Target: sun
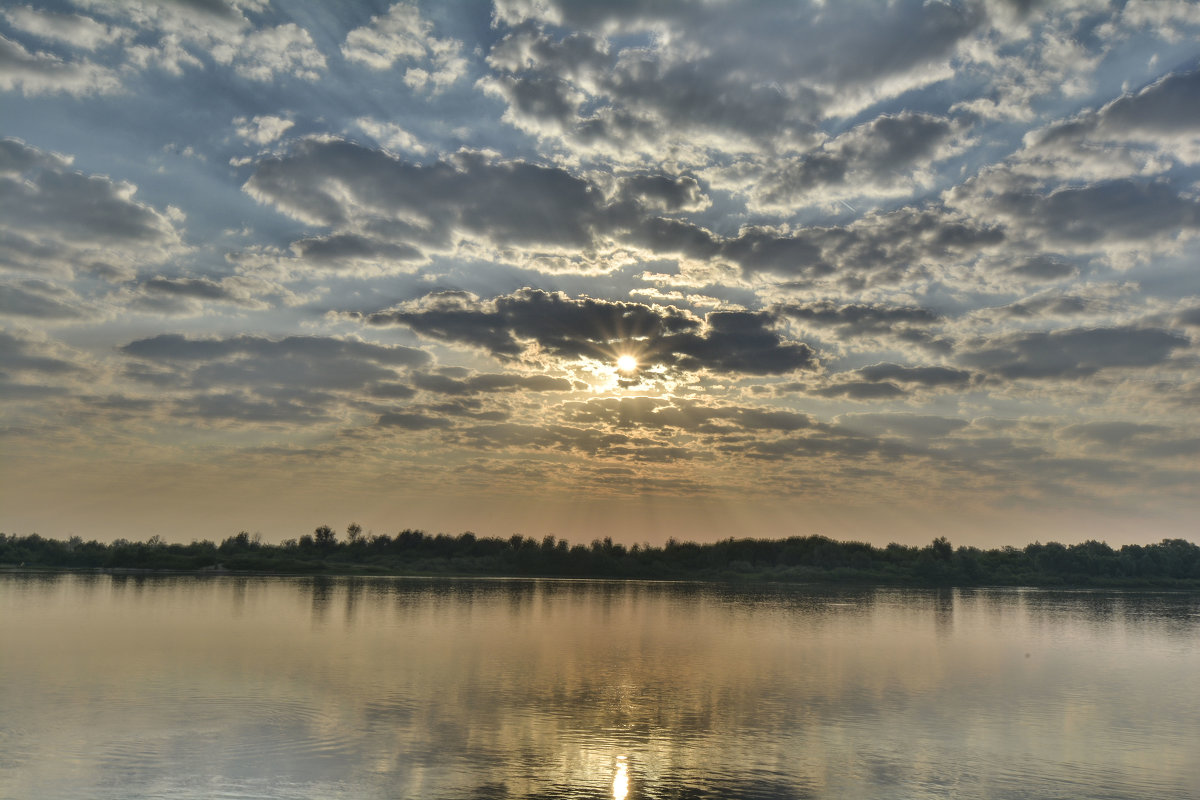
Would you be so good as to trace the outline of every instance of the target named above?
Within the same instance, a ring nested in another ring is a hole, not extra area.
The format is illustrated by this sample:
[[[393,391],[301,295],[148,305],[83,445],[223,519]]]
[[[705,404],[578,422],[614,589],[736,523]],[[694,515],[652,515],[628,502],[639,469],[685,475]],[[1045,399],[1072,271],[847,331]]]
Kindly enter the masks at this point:
[[[634,356],[625,354],[618,357],[616,364],[618,371],[627,373],[636,371],[638,367],[638,361]]]

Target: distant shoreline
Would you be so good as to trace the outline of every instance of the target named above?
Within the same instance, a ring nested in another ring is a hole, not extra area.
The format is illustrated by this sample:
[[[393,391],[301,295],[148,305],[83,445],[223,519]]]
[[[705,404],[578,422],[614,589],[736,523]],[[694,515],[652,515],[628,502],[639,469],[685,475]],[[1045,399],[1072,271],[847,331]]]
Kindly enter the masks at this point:
[[[0,575],[102,575],[139,578],[154,577],[323,578],[407,578],[425,580],[598,581],[660,583],[683,583],[730,586],[764,586],[903,589],[1021,589],[1067,591],[1153,591],[1187,593],[1200,593],[1200,580],[1136,581],[1113,582],[1022,584],[886,582],[865,579],[830,579],[790,580],[737,574],[701,577],[635,577],[537,574],[406,572],[366,570],[330,570],[306,572],[279,572],[220,569],[179,570],[173,569],[125,568],[24,567],[0,564]]]
[[[1174,538],[1150,545],[1126,545],[1116,549],[1096,540],[1073,545],[1031,543],[1023,548],[954,548],[943,536],[923,547],[840,542],[820,536],[779,539],[729,539],[707,544],[671,541],[660,547],[616,544],[609,538],[578,546],[555,538],[480,538],[469,533],[453,536],[406,530],[394,536],[363,536],[360,528],[351,524],[343,541],[326,525],[312,535],[270,546],[243,532],[218,543],[207,541],[171,545],[158,539],[104,543],[73,538],[66,542],[37,536],[0,535],[0,572],[68,572],[136,575],[371,576],[438,578],[574,578],[685,581],[736,584],[799,584],[898,587],[957,587],[1200,590],[1200,545]]]

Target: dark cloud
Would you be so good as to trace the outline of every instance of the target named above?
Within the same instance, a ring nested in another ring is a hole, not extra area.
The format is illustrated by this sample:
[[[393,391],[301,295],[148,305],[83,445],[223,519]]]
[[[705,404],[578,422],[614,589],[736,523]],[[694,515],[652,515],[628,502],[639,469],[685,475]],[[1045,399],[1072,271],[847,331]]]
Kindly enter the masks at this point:
[[[651,210],[672,213],[686,211],[695,211],[706,207],[710,201],[697,180],[688,176],[675,177],[659,174],[646,173],[629,176],[622,179],[620,187],[620,196],[623,200],[633,202],[637,205]]]
[[[814,459],[846,459],[855,464],[861,464],[864,458],[881,457],[894,460],[910,454],[910,449],[900,443],[884,441],[877,437],[859,435],[847,429],[828,433],[824,432],[776,439],[717,445],[716,449],[722,453],[745,456],[752,459],[772,462]]]
[[[782,168],[769,171],[752,185],[749,193],[757,206],[787,210],[799,203],[823,199],[823,189],[827,187],[847,187],[838,193],[872,195],[889,194],[892,186],[898,184],[906,195],[911,188],[908,182],[914,169],[926,167],[945,155],[941,150],[966,126],[949,119],[928,114],[907,111],[897,114],[884,114],[837,137],[799,158],[788,160]]]
[[[224,300],[230,300],[234,299],[227,288],[216,282],[205,278],[187,278],[171,279],[159,277],[145,281],[142,285],[145,290],[149,292],[185,297],[191,297],[201,299]]]
[[[1188,338],[1160,329],[1125,326],[1111,328],[1073,329],[1045,332],[1022,332],[973,343],[961,356],[963,362],[996,376],[1007,378],[1064,378],[1085,377],[1107,368],[1137,368],[1161,364],[1169,358],[1174,350],[1189,345]]]
[[[422,351],[400,346],[383,346],[353,340],[324,337],[293,336],[278,340],[246,335],[241,335],[225,339],[211,338],[191,339],[179,334],[162,334],[157,336],[132,342],[122,347],[120,351],[135,357],[159,361],[195,361],[241,355],[269,357],[307,357],[326,360],[342,358],[357,358],[394,366],[413,366],[427,363],[431,358]]]
[[[0,373],[33,373],[48,376],[59,376],[82,372],[82,367],[75,363],[46,353],[46,346],[4,331],[0,329]]]
[[[1092,310],[1095,304],[1087,298],[1070,295],[1047,295],[1013,303],[1000,309],[1003,314],[1008,317],[1024,319],[1052,316],[1072,316],[1085,314]]]
[[[450,395],[469,395],[485,393],[528,391],[534,392],[571,391],[574,387],[573,382],[567,379],[543,375],[485,374],[474,375],[465,379],[458,379],[439,374],[415,373],[412,378],[415,387],[436,393]]]
[[[1178,324],[1186,326],[1196,327],[1200,327],[1200,306],[1194,308],[1188,309],[1179,313],[1177,317]]]
[[[816,395],[826,397],[842,397],[853,400],[877,400],[894,399],[906,395],[905,390],[890,382],[848,381],[817,389],[812,392]]]
[[[1049,281],[1072,277],[1079,271],[1074,265],[1050,255],[1043,254],[1025,258],[1012,265],[1008,271],[1016,275],[1036,280]]]
[[[263,398],[236,392],[219,392],[198,395],[170,402],[170,412],[175,417],[192,420],[219,421],[233,421],[245,423],[300,425],[329,421],[328,403],[312,402],[310,398],[305,398],[308,402],[293,398]]]
[[[443,417],[416,412],[390,412],[381,415],[377,424],[382,427],[393,427],[416,431],[423,430],[451,428],[452,423]]]
[[[1152,239],[1165,234],[1172,236],[1200,225],[1200,203],[1164,182],[1133,179],[1119,179],[1078,187],[1063,187],[1046,194],[1034,191],[1004,191],[991,198],[989,204],[990,209],[1008,219],[1012,225],[1037,234],[1045,240],[1097,246],[1108,241],[1134,241]]]
[[[67,319],[78,318],[83,315],[71,292],[42,281],[25,281],[18,284],[0,284],[0,314],[11,316],[24,316],[45,319]]]
[[[367,386],[366,391],[369,396],[384,399],[408,399],[416,396],[416,390],[407,384],[392,382],[381,382]]]
[[[612,362],[621,353],[635,353],[643,367],[662,366],[685,371],[710,370],[723,373],[778,374],[815,366],[817,356],[807,345],[786,341],[773,329],[774,317],[766,312],[711,312],[702,319],[676,308],[588,298],[572,299],[562,294],[527,288],[486,302],[455,293],[433,295],[408,308],[380,312],[366,316],[367,323],[375,325],[402,324],[426,336],[481,348],[499,358],[515,358],[531,350],[564,359],[589,358]]]
[[[384,242],[359,234],[344,233],[321,237],[309,237],[292,243],[291,248],[299,258],[314,264],[347,265],[361,262],[398,261],[405,262],[422,260],[424,256],[419,249],[408,244]]]
[[[702,404],[676,398],[672,401],[647,397],[625,397],[621,398],[597,398],[582,402],[565,403],[563,407],[568,419],[583,424],[612,426],[618,428],[643,428],[699,434],[725,434],[735,430],[789,432],[815,426],[814,420],[806,414],[776,409]]]
[[[384,152],[339,140],[306,140],[297,143],[290,154],[261,161],[245,187],[254,197],[306,222],[344,229],[355,226],[322,243],[308,239],[297,246],[321,256],[338,251],[378,248],[377,242],[410,242],[437,248],[447,248],[459,232],[500,244],[556,244],[577,248],[591,244],[592,230],[602,217],[603,197],[593,185],[560,169],[517,161],[497,162],[478,154],[461,152],[451,160],[425,165],[406,162]]]
[[[1114,420],[1084,423],[1068,426],[1061,431],[1061,435],[1070,438],[1111,447],[1120,447],[1134,440],[1148,436],[1156,436],[1169,430],[1165,426],[1133,422],[1125,420]]]
[[[1085,113],[1071,120],[1055,124],[1038,133],[1034,140],[1036,147],[1051,147],[1060,143],[1077,147],[1082,140],[1111,138],[1122,139],[1154,138],[1167,134],[1184,134],[1193,137],[1200,124],[1200,112],[1195,101],[1200,94],[1200,71],[1168,74],[1136,93],[1122,95],[1096,111]]]
[[[905,279],[928,265],[971,259],[981,252],[1005,242],[1006,234],[1002,226],[977,220],[937,204],[921,208],[908,207],[877,214],[869,214],[846,226],[808,227],[787,234],[766,228],[745,227],[736,237],[716,243],[717,254],[734,262],[748,275],[764,274],[787,278],[804,279],[839,273],[847,277],[893,282]]]
[[[857,304],[839,305],[829,300],[805,305],[785,304],[776,307],[778,313],[813,326],[834,327],[849,335],[875,334],[892,332],[896,326],[928,326],[940,321],[940,316],[926,309],[916,307]]]
[[[0,140],[0,266],[34,272],[52,271],[67,274],[98,261],[96,272],[103,274],[106,263],[111,271],[124,274],[134,264],[160,260],[179,245],[178,234],[168,217],[133,199],[134,187],[111,179],[70,170],[68,159],[27,145],[15,139]]]
[[[878,435],[893,434],[915,439],[939,438],[960,430],[968,426],[969,422],[961,419],[930,415],[923,415],[907,413],[866,413],[846,415],[839,419],[840,425],[848,430],[856,432],[865,432]]]
[[[162,369],[130,373],[131,377],[148,377],[151,382],[162,384],[164,371],[175,375],[174,385],[202,390],[222,386],[240,386],[265,394],[271,387],[286,387],[288,391],[315,390],[350,391],[394,384],[398,371],[427,364],[431,358],[422,351],[400,346],[385,346],[328,337],[289,337],[278,340],[252,336],[192,339],[176,334],[164,334],[155,337],[133,341],[119,349],[124,355],[160,365]]]
[[[542,256],[556,253],[567,259],[590,259],[610,241],[641,247],[656,255],[736,264],[745,274],[811,278],[846,270],[853,275],[870,274],[881,280],[897,280],[924,263],[969,256],[1003,241],[1005,233],[995,224],[983,224],[941,207],[905,208],[864,218],[848,226],[812,227],[788,231],[760,225],[745,225],[734,236],[721,236],[694,222],[657,215],[708,202],[694,178],[646,174],[626,177],[610,201],[600,186],[563,169],[516,161],[499,161],[468,151],[429,165],[409,163],[387,153],[340,140],[306,140],[298,143],[290,154],[263,160],[245,186],[250,195],[308,223],[336,229],[331,235],[302,239],[292,246],[298,254],[322,261],[417,260],[419,250],[448,251],[468,240],[499,249],[494,256],[540,268]]]
[[[548,449],[579,452],[594,456],[618,446],[628,445],[632,440],[625,434],[600,431],[564,425],[534,425],[507,422],[498,424],[480,425],[463,429],[459,434],[459,441],[468,446],[493,451],[516,449]]]
[[[874,382],[888,381],[918,385],[928,387],[941,387],[945,386],[960,387],[966,386],[971,381],[971,373],[953,368],[937,366],[905,366],[892,363],[880,363],[859,369],[856,374],[866,380]]]

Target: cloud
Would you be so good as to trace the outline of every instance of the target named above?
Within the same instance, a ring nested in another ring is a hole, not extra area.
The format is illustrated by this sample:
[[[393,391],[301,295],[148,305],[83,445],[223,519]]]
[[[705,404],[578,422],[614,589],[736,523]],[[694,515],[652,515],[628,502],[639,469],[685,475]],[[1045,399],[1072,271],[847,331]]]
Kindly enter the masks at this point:
[[[1149,240],[1165,238],[1173,242],[1180,234],[1200,226],[1200,202],[1165,182],[1130,179],[1119,179],[1082,186],[1065,186],[1046,192],[1016,186],[998,190],[980,184],[982,202],[975,206],[980,216],[987,217],[1052,245],[1075,246],[1083,250],[1098,250],[1110,243],[1144,244]]]
[[[554,139],[569,150],[624,161],[659,162],[663,153],[682,164],[707,164],[710,153],[796,152],[815,143],[816,123],[827,114],[852,116],[857,109],[952,75],[948,62],[960,41],[987,20],[977,4],[901,2],[868,9],[852,3],[760,7],[753,4],[602,4],[602,8],[567,2],[527,3],[497,2],[494,18],[509,31],[492,49],[487,62],[497,73],[481,82],[484,89],[507,102],[506,120],[533,135]]]
[[[1074,276],[1078,273],[1078,269],[1075,265],[1049,254],[1041,254],[1023,258],[1012,264],[1008,269],[1010,273],[1029,279],[1043,281],[1057,280]]]
[[[62,43],[81,50],[92,51],[125,38],[127,31],[107,25],[82,15],[61,13],[37,9],[27,6],[19,6],[2,11],[4,17],[14,28],[42,39]]]
[[[313,336],[292,336],[279,339],[246,335],[226,337],[191,338],[178,334],[165,334],[129,342],[118,350],[126,359],[123,377],[155,389],[157,405],[172,417],[184,420],[251,425],[300,426],[342,424],[372,409],[366,398],[397,399],[412,395],[401,380],[411,369],[425,366],[432,360],[428,354],[412,348],[372,344],[353,339]]]
[[[245,12],[263,13],[267,4],[252,0],[241,2],[152,2],[148,0],[75,0],[95,17],[18,8],[5,14],[11,24],[22,33],[97,54],[111,65],[103,66],[84,60],[67,61],[46,52],[31,53],[23,44],[0,38],[0,87],[11,88],[19,84],[27,94],[57,91],[81,94],[122,90],[122,79],[131,72],[157,66],[174,75],[182,75],[184,67],[204,68],[204,55],[249,81],[264,82],[285,74],[312,82],[322,75],[327,64],[308,31],[291,22],[274,27],[256,28]]]
[[[968,343],[967,349],[959,356],[962,362],[996,376],[1008,379],[1076,378],[1089,376],[1106,369],[1123,368],[1145,368],[1164,363],[1176,349],[1189,345],[1189,339],[1178,334],[1159,329],[1123,326],[1107,328],[1081,328],[1041,332],[1020,332]]]
[[[935,351],[949,351],[951,342],[934,331],[943,321],[940,315],[921,307],[857,303],[839,304],[829,299],[805,304],[783,303],[773,306],[772,310],[782,316],[797,321],[803,329],[830,329],[844,345],[855,347],[855,340],[885,338],[917,344]]]
[[[308,265],[350,270],[363,270],[371,267],[392,266],[407,263],[424,263],[428,258],[416,247],[403,243],[395,243],[383,241],[364,235],[352,233],[339,233],[326,236],[307,237],[293,242],[290,247],[296,258]]]
[[[1095,299],[1076,295],[1066,295],[1054,293],[1034,297],[1007,305],[999,310],[1005,317],[1021,319],[1076,316],[1099,310]]]
[[[451,427],[452,423],[443,417],[435,416],[417,412],[390,412],[380,415],[377,424],[381,427],[393,427],[416,431],[435,429],[443,429]]]
[[[619,179],[611,195],[595,182],[562,169],[518,161],[501,161],[483,153],[463,151],[431,164],[417,164],[358,144],[329,138],[300,140],[287,155],[263,159],[244,187],[251,196],[306,224],[326,227],[367,250],[387,244],[418,248],[424,252],[486,258],[542,271],[611,271],[633,258],[676,258],[703,263],[736,265],[746,276],[767,275],[812,279],[847,271],[847,277],[869,276],[877,281],[895,281],[929,264],[973,255],[1004,242],[1004,231],[994,223],[983,224],[943,207],[909,208],[868,215],[850,225],[797,229],[746,224],[733,236],[722,236],[692,222],[660,215],[709,204],[695,179],[638,173]]]
[[[69,170],[69,158],[32,147],[12,138],[0,141],[0,265],[10,269],[71,275],[77,268],[109,277],[127,277],[131,267],[159,262],[182,249],[180,234],[169,216],[135,200],[136,186],[105,177]]]
[[[866,413],[841,415],[837,420],[840,425],[856,433],[866,433],[874,435],[895,434],[911,439],[924,440],[943,437],[967,427],[969,422],[961,419],[930,415],[923,415],[908,413]]]
[[[620,353],[634,353],[645,370],[662,366],[672,370],[744,374],[780,374],[816,366],[816,354],[807,345],[786,341],[773,329],[774,317],[764,312],[709,312],[703,319],[676,308],[588,298],[572,299],[563,294],[528,288],[484,302],[457,292],[429,295],[420,302],[364,316],[368,325],[404,325],[425,336],[479,348],[503,359],[550,357],[570,361],[584,358],[613,362]]]
[[[928,271],[931,267],[972,259],[981,253],[993,250],[1005,242],[1007,235],[1004,228],[994,222],[975,219],[959,211],[934,203],[922,208],[904,207],[891,211],[867,214],[847,225],[815,226],[789,231],[747,227],[722,245],[722,254],[738,264],[745,274],[810,279],[833,275],[857,281],[897,282]]]
[[[256,277],[230,276],[216,280],[205,277],[169,277],[155,276],[126,289],[124,298],[131,308],[166,314],[193,314],[201,312],[215,303],[226,303],[248,309],[263,310],[271,306],[267,299],[290,303],[296,296],[277,284]]]
[[[84,316],[78,297],[72,291],[47,282],[35,280],[27,280],[16,284],[0,283],[0,315],[9,316],[23,316],[42,319],[72,319]]]
[[[179,334],[162,334],[154,337],[132,341],[120,348],[121,354],[164,368],[178,377],[177,386],[203,389],[220,386],[265,387],[298,387],[326,391],[360,390],[371,385],[395,381],[399,371],[428,364],[430,356],[422,351],[401,346],[382,346],[350,339],[323,337],[291,336],[280,339],[243,335],[226,338],[189,338]]]
[[[384,242],[414,244],[447,251],[461,234],[498,245],[542,245],[574,250],[589,245],[603,208],[601,194],[587,182],[558,169],[521,162],[493,162],[479,154],[461,153],[453,159],[426,166],[406,162],[377,150],[338,140],[303,140],[288,155],[261,161],[245,188],[253,197],[309,224],[333,227],[340,232]]]
[[[61,376],[84,372],[83,368],[70,359],[60,357],[51,345],[0,329],[0,374],[24,374],[31,373],[44,376]]]
[[[1197,306],[1180,312],[1177,319],[1178,324],[1193,327],[1200,327],[1200,306]]]
[[[395,3],[386,14],[372,17],[369,25],[349,31],[341,50],[347,60],[361,63],[374,70],[388,70],[397,62],[417,62],[425,65],[408,67],[403,82],[418,91],[428,87],[434,92],[443,91],[466,73],[467,62],[460,54],[462,43],[450,38],[439,38],[432,35],[433,24],[422,18],[417,6],[404,3]]]
[[[395,152],[410,152],[420,155],[426,153],[426,147],[412,134],[394,122],[382,121],[368,117],[360,117],[355,120],[355,125],[364,133],[372,138],[379,144]]]
[[[905,396],[908,392],[891,382],[848,381],[813,390],[813,394],[824,397],[840,397],[856,401],[887,400],[894,399]]]
[[[1026,147],[1016,156],[1021,172],[1064,180],[1103,180],[1167,172],[1176,164],[1194,165],[1200,162],[1200,116],[1194,100],[1200,90],[1199,70],[1165,75],[1136,93],[1126,93],[1096,110],[1090,110],[1025,135]]]
[[[705,194],[697,179],[687,176],[673,176],[649,173],[640,173],[623,177],[620,182],[619,196],[621,200],[630,201],[651,213],[664,213],[695,212],[702,211],[711,205],[711,199]]]
[[[526,375],[483,373],[460,379],[438,374],[413,373],[413,385],[420,389],[439,394],[458,396],[486,393],[539,392],[570,392],[574,387],[573,382],[567,379],[544,375]]]
[[[589,425],[602,425],[616,429],[637,428],[668,432],[675,431],[691,434],[726,435],[735,432],[787,432],[816,427],[816,422],[807,414],[779,409],[712,404],[679,398],[622,397],[618,398],[598,398],[564,403],[562,408],[568,421]]]
[[[908,196],[917,190],[931,188],[933,184],[932,165],[958,154],[963,148],[962,138],[970,122],[904,110],[897,114],[885,114],[851,129],[800,156],[753,166],[739,165],[732,168],[710,171],[718,184],[747,194],[749,207],[754,211],[792,215],[797,207],[855,197],[883,198]]]
[[[783,304],[776,307],[778,313],[813,326],[838,328],[847,335],[878,334],[892,331],[897,325],[912,326],[927,326],[940,322],[940,317],[932,311],[916,307],[870,305],[858,303],[838,305],[830,300],[805,305],[793,304]]]
[[[316,47],[309,32],[294,23],[288,23],[277,27],[252,31],[246,34],[238,42],[225,42],[212,49],[212,55],[219,64],[231,64],[238,75],[251,80],[262,82],[270,81],[281,75],[291,75],[302,80],[315,81],[319,79],[326,66],[325,58]]]
[[[282,117],[271,115],[257,115],[249,119],[245,117],[238,117],[233,120],[236,133],[245,141],[263,145],[268,144],[281,138],[295,124],[292,120]]]
[[[112,69],[85,60],[67,61],[47,52],[31,52],[20,43],[0,35],[0,90],[11,91],[19,89],[26,95],[35,95],[60,92],[76,96],[117,92],[121,89],[120,79]]]
[[[905,366],[892,363],[879,363],[858,369],[856,374],[866,380],[874,382],[887,381],[917,385],[925,387],[963,387],[971,381],[971,373],[949,367],[935,366]]]
[[[1148,436],[1155,437],[1170,430],[1164,426],[1134,422],[1123,420],[1099,421],[1072,425],[1062,429],[1060,435],[1067,438],[1110,447],[1121,447],[1131,442]]]

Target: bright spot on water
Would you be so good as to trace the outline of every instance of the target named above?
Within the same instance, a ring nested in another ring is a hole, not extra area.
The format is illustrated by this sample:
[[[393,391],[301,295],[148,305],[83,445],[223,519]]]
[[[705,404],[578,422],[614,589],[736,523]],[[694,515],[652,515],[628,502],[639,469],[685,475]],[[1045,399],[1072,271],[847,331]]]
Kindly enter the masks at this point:
[[[628,792],[628,782],[627,765],[625,760],[625,756],[618,756],[617,761],[617,771],[613,781],[613,796],[614,800],[625,800]]]

